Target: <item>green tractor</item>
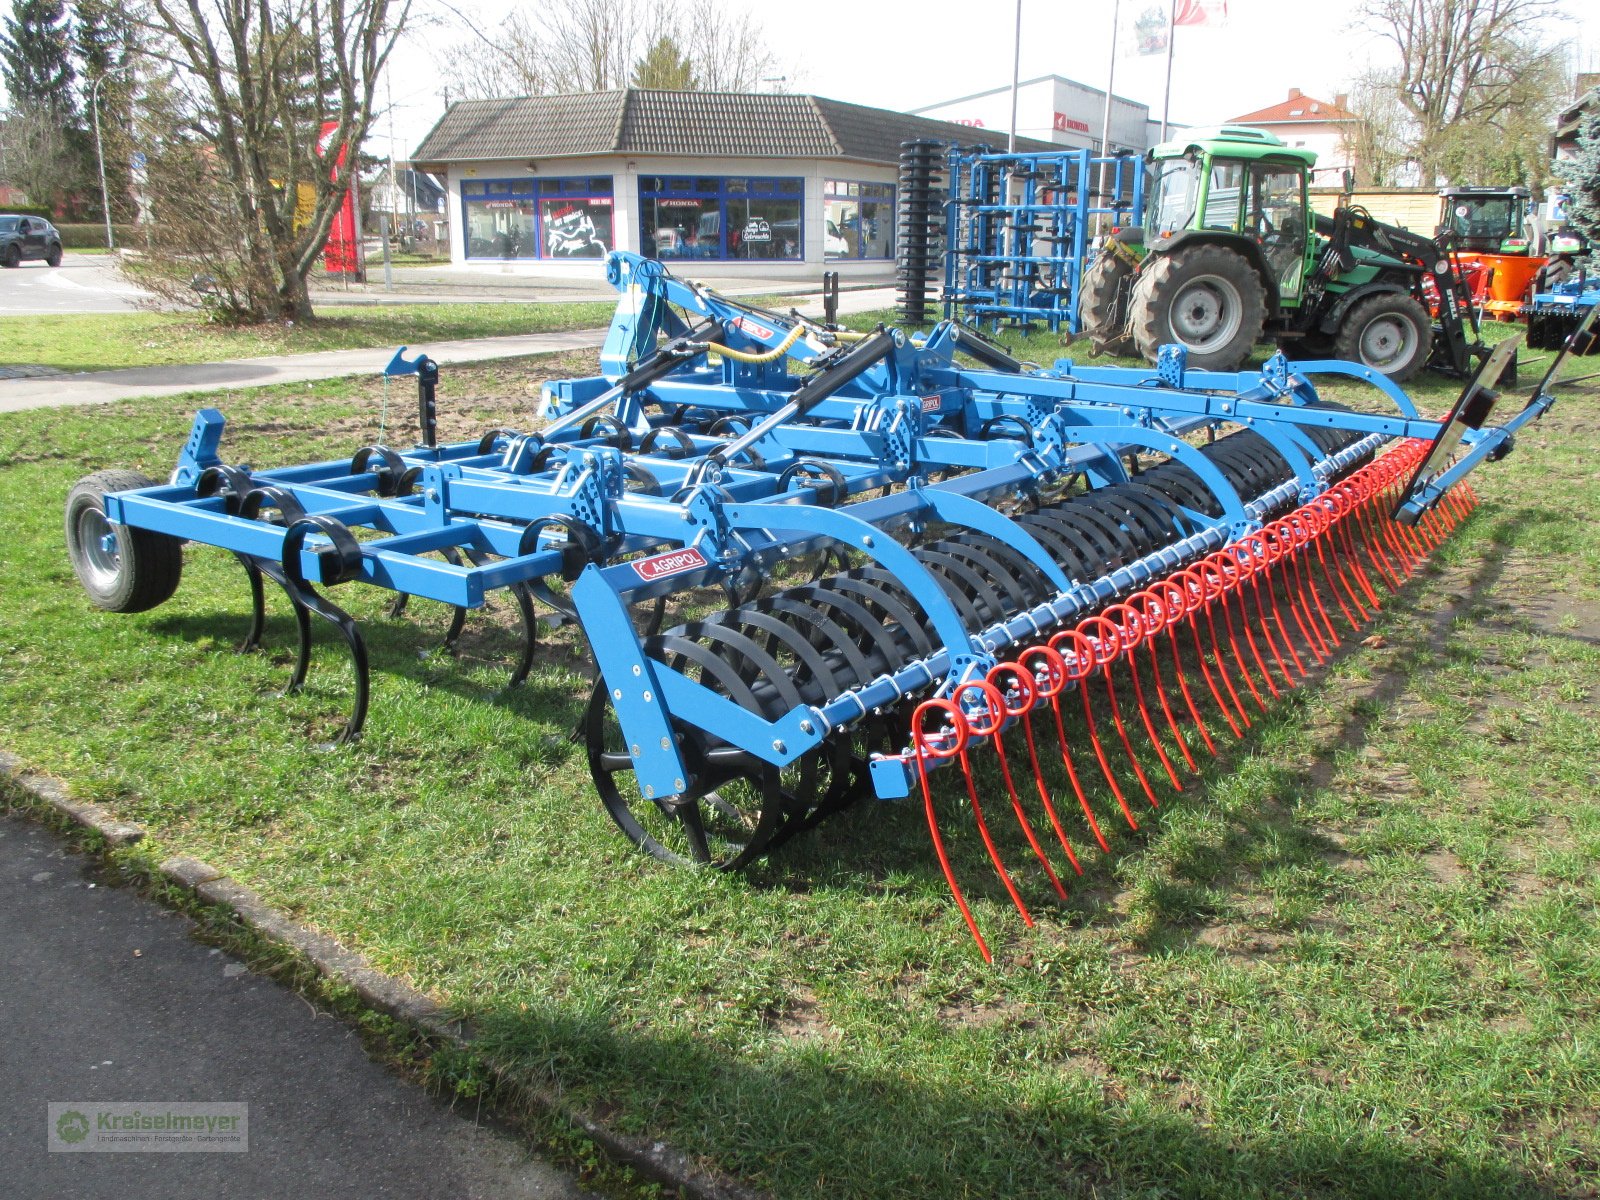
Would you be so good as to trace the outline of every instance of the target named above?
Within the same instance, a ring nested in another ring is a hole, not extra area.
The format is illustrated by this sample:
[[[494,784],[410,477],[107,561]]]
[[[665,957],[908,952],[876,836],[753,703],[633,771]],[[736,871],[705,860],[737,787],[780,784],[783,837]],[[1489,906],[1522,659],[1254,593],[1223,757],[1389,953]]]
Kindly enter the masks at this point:
[[[1317,156],[1256,128],[1226,126],[1162,144],[1150,151],[1142,227],[1122,229],[1111,237],[1085,273],[1080,293],[1080,317],[1098,352],[1142,356],[1154,363],[1162,345],[1179,344],[1195,369],[1237,370],[1259,340],[1272,339],[1291,357],[1355,360],[1399,382],[1428,365],[1466,376],[1482,352],[1473,311],[1455,256],[1444,243],[1374,221],[1364,209],[1345,205],[1331,219],[1314,213],[1307,200],[1307,175]]]

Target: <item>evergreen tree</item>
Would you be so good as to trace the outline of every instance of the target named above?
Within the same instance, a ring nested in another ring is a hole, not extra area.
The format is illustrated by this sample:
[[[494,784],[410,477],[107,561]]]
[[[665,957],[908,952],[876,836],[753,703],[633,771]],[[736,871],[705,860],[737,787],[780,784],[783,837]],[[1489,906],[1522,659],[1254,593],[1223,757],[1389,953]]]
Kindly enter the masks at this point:
[[[73,44],[83,85],[83,104],[96,103],[101,128],[107,191],[114,219],[124,221],[134,217],[129,159],[134,149],[134,98],[138,83],[129,67],[138,44],[138,31],[124,0],[74,0]],[[82,150],[85,180],[94,179],[93,112],[85,112],[83,117]],[[95,201],[98,209],[98,188],[91,188]]]
[[[1600,246],[1600,100],[1590,104],[1579,128],[1576,156],[1571,159],[1558,161],[1553,165],[1568,198],[1567,209],[1569,224],[1584,235],[1592,247]]]
[[[692,91],[700,89],[692,64],[670,35],[664,34],[656,39],[643,57],[634,64],[632,87],[680,91]]]
[[[71,39],[63,0],[13,0],[12,15],[3,21],[4,34],[0,34],[0,68],[14,113],[48,115],[63,125],[75,124],[77,109],[73,89],[74,73],[71,61]]]

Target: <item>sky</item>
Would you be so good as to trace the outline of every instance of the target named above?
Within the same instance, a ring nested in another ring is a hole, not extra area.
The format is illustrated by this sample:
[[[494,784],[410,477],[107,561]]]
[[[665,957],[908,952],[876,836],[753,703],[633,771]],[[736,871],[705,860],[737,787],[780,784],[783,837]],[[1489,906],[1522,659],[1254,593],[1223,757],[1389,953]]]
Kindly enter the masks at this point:
[[[730,10],[750,11],[763,23],[784,67],[784,89],[903,111],[1011,84],[1016,9],[1011,0],[898,0],[782,6],[750,0],[720,0]],[[1330,102],[1363,67],[1384,57],[1381,41],[1352,27],[1349,7],[1289,0],[1229,0],[1227,25],[1178,29],[1170,109],[1173,122],[1191,125],[1214,124],[1284,99],[1292,86]],[[1161,114],[1165,58],[1122,56],[1132,45],[1134,19],[1147,7],[1165,0],[1095,0],[1022,0],[1022,79],[1054,73],[1103,89],[1111,65],[1112,9],[1120,8],[1119,54],[1115,67],[1115,93],[1150,105],[1156,120]],[[445,79],[440,76],[437,49],[456,40],[463,13],[489,32],[520,0],[416,0],[423,23],[393,59],[392,86],[395,154],[402,158],[442,114]],[[1567,17],[1548,34],[1572,47],[1576,69],[1600,70],[1600,5],[1591,0],[1562,0]],[[369,152],[388,154],[389,115],[377,119]]]

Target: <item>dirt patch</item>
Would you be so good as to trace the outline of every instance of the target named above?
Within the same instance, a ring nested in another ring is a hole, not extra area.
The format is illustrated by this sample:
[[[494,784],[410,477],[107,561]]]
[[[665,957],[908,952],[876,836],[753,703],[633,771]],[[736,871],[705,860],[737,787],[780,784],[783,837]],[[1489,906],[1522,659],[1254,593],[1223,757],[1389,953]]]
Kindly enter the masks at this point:
[[[1455,854],[1447,850],[1442,849],[1424,854],[1421,859],[1423,865],[1439,884],[1450,887],[1458,887],[1469,879],[1470,874]]]

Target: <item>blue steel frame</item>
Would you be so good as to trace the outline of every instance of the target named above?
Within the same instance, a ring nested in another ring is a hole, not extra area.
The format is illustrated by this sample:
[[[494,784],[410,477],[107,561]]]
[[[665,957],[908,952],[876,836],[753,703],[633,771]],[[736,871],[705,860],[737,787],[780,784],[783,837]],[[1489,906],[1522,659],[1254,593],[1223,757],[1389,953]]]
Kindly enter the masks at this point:
[[[372,532],[353,562],[324,533],[241,516],[226,496],[200,494],[207,469],[221,467],[222,414],[201,410],[170,484],[106,497],[112,526],[149,529],[284,565],[315,585],[356,580],[468,608],[496,588],[563,575],[573,579],[572,598],[628,742],[637,746],[636,777],[645,797],[682,793],[689,775],[675,732],[699,729],[774,766],[794,762],[835,732],[913,694],[948,690],[988,669],[1006,647],[1077,616],[1255,530],[1274,505],[1314,498],[1333,476],[1393,438],[1434,438],[1441,424],[1422,418],[1402,391],[1376,372],[1343,361],[1290,364],[1276,356],[1260,372],[1190,372],[1177,351],[1150,368],[1080,367],[1068,360],[1027,373],[957,362],[971,335],[946,321],[920,341],[886,330],[846,344],[838,330],[749,308],[667,274],[658,263],[614,252],[607,271],[622,295],[603,356],[605,375],[546,385],[539,433],[497,431],[481,440],[248,473],[251,486],[281,489],[313,515]],[[773,564],[828,543],[860,553],[894,574],[936,635],[940,649],[848,693],[770,721],[649,656],[633,628],[631,604]],[[1120,456],[1135,448],[1156,450],[1188,465],[1217,499],[1221,517],[1185,510],[1198,532],[1098,579],[1071,579],[1024,528],[985,502],[1079,471],[1098,485],[1128,478]],[[1056,595],[983,630],[965,629],[947,593],[892,532],[933,521],[979,529],[1001,538],[1034,565]],[[1294,470],[1294,478],[1248,503],[1183,435],[1226,423],[1248,426],[1267,438]],[[1509,423],[1468,432],[1463,457],[1405,503],[1418,512],[1552,404],[1541,392]],[[1355,412],[1321,403],[1311,376],[1363,380],[1394,407],[1392,416]],[[885,758],[872,766],[879,796],[906,795],[906,763]],[[1338,455],[1323,455],[1303,431],[1318,425],[1364,435]],[[800,465],[832,473],[842,491],[827,503]],[[494,558],[472,566],[425,557],[453,547]],[[396,488],[396,468],[415,469],[414,488]],[[713,418],[732,418],[735,428],[712,434]],[[771,361],[738,362],[718,346]],[[612,444],[626,430],[635,451]]]

